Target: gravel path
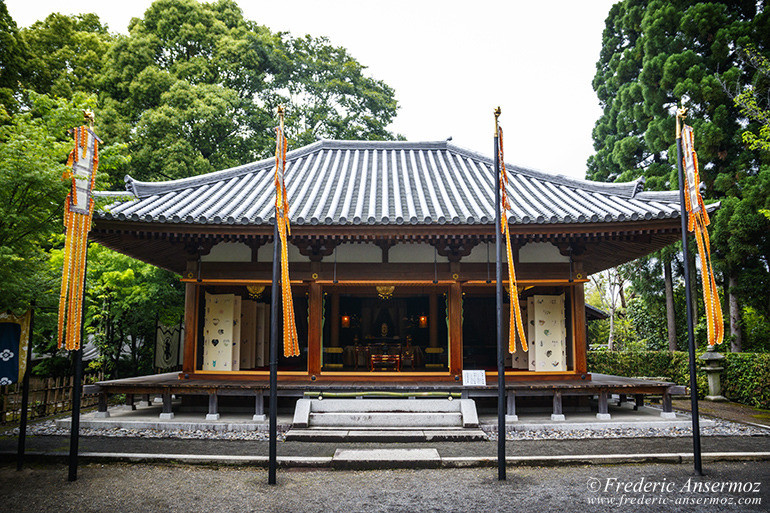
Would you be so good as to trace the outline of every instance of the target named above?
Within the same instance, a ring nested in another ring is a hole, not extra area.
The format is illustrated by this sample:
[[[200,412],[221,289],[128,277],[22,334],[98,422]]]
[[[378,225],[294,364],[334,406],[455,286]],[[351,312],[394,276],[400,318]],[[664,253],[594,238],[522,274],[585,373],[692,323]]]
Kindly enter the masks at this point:
[[[595,467],[550,467],[508,468],[508,481],[497,481],[496,469],[341,471],[279,471],[277,486],[268,486],[266,472],[262,469],[143,465],[88,465],[81,467],[78,481],[71,483],[66,480],[66,468],[62,465],[37,466],[18,472],[6,465],[0,467],[0,510],[19,513],[60,512],[135,512],[139,511],[190,512],[350,512],[535,511],[563,512],[584,511],[685,512],[716,511],[765,512],[770,498],[770,463],[713,463],[706,467],[707,477],[692,477],[689,465],[634,465]],[[723,482],[758,483],[758,491],[730,492],[715,493],[696,491],[695,484],[718,486]],[[652,483],[673,483],[672,490],[664,493],[625,492],[613,489],[616,485]],[[598,506],[596,502],[640,500],[656,500],[652,505]],[[676,503],[711,500],[722,501],[719,506]],[[754,504],[737,504],[747,500]]]
[[[691,428],[630,428],[622,429],[614,428],[561,431],[547,428],[529,431],[517,431],[511,427],[506,434],[506,440],[561,440],[660,437],[689,437],[692,433]],[[267,431],[168,430],[114,428],[110,429],[84,428],[80,431],[81,436],[150,438],[237,440],[267,441],[269,436]],[[770,435],[770,429],[762,428],[715,418],[715,426],[701,426],[701,435],[705,437],[712,436],[747,436]],[[52,419],[28,426],[28,436],[69,436],[69,429],[58,428]],[[496,426],[487,426],[481,426],[490,440],[497,440]],[[0,431],[0,436],[17,436],[18,428]],[[278,440],[282,442],[286,435],[279,431]]]

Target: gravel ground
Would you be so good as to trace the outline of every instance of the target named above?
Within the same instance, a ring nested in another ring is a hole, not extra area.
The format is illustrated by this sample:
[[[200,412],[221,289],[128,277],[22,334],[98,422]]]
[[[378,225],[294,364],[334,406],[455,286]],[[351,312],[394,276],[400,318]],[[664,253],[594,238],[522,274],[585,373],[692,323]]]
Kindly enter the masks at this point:
[[[689,437],[692,433],[691,427],[685,428],[633,428],[621,429],[615,428],[562,431],[547,428],[529,431],[519,431],[509,428],[506,434],[506,440],[563,440],[654,437]],[[80,432],[81,436],[153,438],[267,441],[269,436],[267,431],[230,431],[196,430],[166,430],[117,428],[107,429],[83,428]],[[714,418],[715,426],[701,426],[701,436],[754,436],[770,434],[770,430]],[[30,425],[27,432],[29,436],[69,436],[69,429],[57,428],[53,420],[49,420]],[[496,426],[482,426],[489,440],[497,440]],[[18,427],[0,432],[0,436],[17,436]],[[279,431],[278,440],[283,441],[286,435]]]
[[[349,512],[532,511],[626,511],[658,513],[669,511],[683,512],[716,511],[765,512],[770,498],[770,462],[708,464],[705,477],[693,477],[690,465],[635,465],[591,467],[550,467],[508,468],[508,481],[497,481],[495,469],[337,471],[279,471],[277,487],[267,485],[267,473],[262,469],[145,465],[88,465],[81,467],[78,482],[68,482],[64,465],[35,466],[19,472],[7,465],[0,466],[0,510],[19,513],[60,512],[136,512],[140,511],[189,512]],[[703,492],[703,486],[720,488],[722,482],[737,483],[750,489],[744,492]],[[670,486],[667,492],[633,491],[645,484],[657,483]],[[703,501],[718,501],[719,505],[704,506]],[[624,505],[610,505],[611,501],[627,501]],[[650,503],[640,505],[627,503],[642,500]]]
[[[203,430],[168,430],[113,428],[108,429],[94,428],[80,428],[80,436],[151,438],[195,439],[218,440],[240,440],[263,441],[270,440],[268,431],[259,430],[251,431],[225,431]],[[28,436],[69,436],[70,432],[69,428],[58,428],[53,420],[48,420],[28,426],[27,432]],[[19,432],[18,427],[4,431],[0,431],[0,437],[7,436],[17,436]],[[277,439],[282,442],[285,438],[285,434],[279,430]]]
[[[563,432],[549,429],[530,431],[516,431],[509,428],[506,433],[506,440],[562,440],[622,438],[671,437],[692,437],[692,427],[681,428],[673,427],[666,428],[631,428],[623,429],[613,428],[576,430]],[[758,436],[770,434],[770,430],[714,418],[715,424],[711,426],[700,426],[701,436]],[[496,426],[490,426],[488,432],[485,425],[485,432],[490,440],[497,440]]]

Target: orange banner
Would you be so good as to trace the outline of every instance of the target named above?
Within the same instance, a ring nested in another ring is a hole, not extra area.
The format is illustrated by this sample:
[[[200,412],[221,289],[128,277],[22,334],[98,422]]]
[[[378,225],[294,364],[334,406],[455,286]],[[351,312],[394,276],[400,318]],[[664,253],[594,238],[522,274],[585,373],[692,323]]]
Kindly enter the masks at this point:
[[[65,201],[64,220],[66,231],[63,267],[58,316],[58,348],[65,346],[67,350],[79,350],[81,345],[80,337],[81,333],[82,309],[84,293],[83,286],[87,255],[87,238],[90,231],[94,203],[92,194],[98,163],[98,149],[99,139],[89,127],[82,126],[73,129],[75,147],[70,153],[67,165],[71,169],[63,175],[63,179],[71,179],[71,189]]]
[[[514,354],[516,335],[518,335],[523,351],[528,351],[528,347],[525,334],[518,294],[518,289],[515,272],[507,213],[510,209],[510,205],[507,194],[508,176],[505,168],[503,145],[503,132],[501,127],[498,127],[499,153],[500,170],[499,181],[501,200],[501,233],[505,234],[509,277],[509,285],[508,289],[509,295],[510,312],[509,331],[509,352]]]
[[[694,149],[694,133],[692,127],[684,125],[682,131],[683,166],[685,182],[685,203],[688,216],[688,231],[694,232],[699,253],[702,275],[704,303],[706,312],[709,346],[722,343],[724,335],[724,324],[721,303],[712,267],[709,235],[706,227],[711,223],[700,192],[700,182],[697,155]]]
[[[281,279],[283,315],[283,344],[285,357],[299,356],[300,352],[298,342],[289,274],[288,257],[288,243],[287,238],[290,233],[289,208],[288,199],[284,179],[286,161],[287,141],[285,137],[283,126],[283,115],[281,111],[281,125],[277,127],[275,181],[276,192],[275,201],[275,213],[280,241]]]

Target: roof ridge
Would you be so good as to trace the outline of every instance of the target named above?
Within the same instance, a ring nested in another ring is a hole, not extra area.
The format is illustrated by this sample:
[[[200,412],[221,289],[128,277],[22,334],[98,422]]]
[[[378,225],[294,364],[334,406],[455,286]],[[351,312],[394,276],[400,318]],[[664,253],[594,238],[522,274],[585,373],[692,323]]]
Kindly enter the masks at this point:
[[[481,161],[490,166],[493,165],[492,159],[486,155],[457,145],[446,140],[432,141],[398,141],[321,139],[313,143],[287,152],[286,160],[293,160],[322,149],[378,149],[445,150]],[[274,160],[273,156],[227,169],[185,178],[160,182],[146,182],[137,180],[129,175],[125,175],[126,189],[139,198],[176,191],[182,189],[197,187],[241,176],[267,166],[272,167]],[[603,193],[631,199],[643,190],[644,178],[641,177],[634,181],[617,183],[613,182],[599,182],[573,178],[560,174],[554,174],[540,170],[505,163],[508,170],[534,179],[585,191]]]
[[[640,177],[633,181],[627,182],[602,182],[592,181],[569,177],[562,174],[554,174],[541,170],[514,165],[506,163],[506,169],[534,178],[569,187],[577,188],[594,192],[608,193],[629,198],[634,197],[637,193],[642,192],[645,181],[645,177]],[[471,157],[483,160],[490,165],[493,165],[492,159],[487,156],[476,151],[461,147],[447,141],[447,149],[451,149],[458,153],[463,153]]]

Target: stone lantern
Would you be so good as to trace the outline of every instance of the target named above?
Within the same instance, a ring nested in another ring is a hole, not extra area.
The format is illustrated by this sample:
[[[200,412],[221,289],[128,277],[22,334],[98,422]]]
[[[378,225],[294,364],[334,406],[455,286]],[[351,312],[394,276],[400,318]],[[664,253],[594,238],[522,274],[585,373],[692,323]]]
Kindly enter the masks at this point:
[[[717,352],[715,346],[709,346],[706,352],[698,358],[704,361],[705,366],[701,368],[707,374],[709,393],[704,399],[711,401],[728,401],[725,397],[721,395],[721,386],[720,375],[723,368],[720,363],[725,359],[724,355]]]

